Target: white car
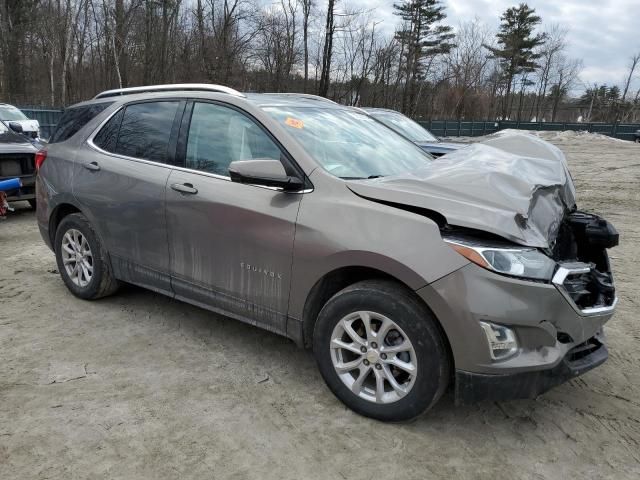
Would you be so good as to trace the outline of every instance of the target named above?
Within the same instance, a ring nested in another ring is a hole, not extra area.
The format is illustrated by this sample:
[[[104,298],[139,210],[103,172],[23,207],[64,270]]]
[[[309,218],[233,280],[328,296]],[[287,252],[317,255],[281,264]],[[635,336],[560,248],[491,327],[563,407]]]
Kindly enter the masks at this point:
[[[40,134],[39,129],[39,122],[36,120],[29,119],[23,112],[14,106],[9,104],[0,103],[0,120],[4,121],[8,126],[12,126],[9,124],[19,124],[22,128],[22,133],[32,138],[39,138]]]

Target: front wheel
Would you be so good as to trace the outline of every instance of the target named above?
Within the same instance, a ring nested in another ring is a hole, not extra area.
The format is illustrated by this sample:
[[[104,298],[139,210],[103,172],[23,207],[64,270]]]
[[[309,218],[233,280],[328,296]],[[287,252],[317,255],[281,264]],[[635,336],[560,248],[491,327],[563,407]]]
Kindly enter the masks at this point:
[[[351,409],[363,415],[385,421],[403,421],[416,417],[434,405],[448,386],[451,367],[446,343],[434,317],[413,293],[400,285],[389,281],[371,280],[357,283],[339,292],[330,299],[319,314],[315,328],[313,342],[314,354],[322,375],[332,392]]]
[[[82,214],[77,213],[66,216],[60,223],[56,231],[55,244],[55,250],[58,269],[66,286],[75,296],[85,299],[95,299],[109,295],[115,292],[118,287],[118,282],[113,275],[107,253],[89,222]]]

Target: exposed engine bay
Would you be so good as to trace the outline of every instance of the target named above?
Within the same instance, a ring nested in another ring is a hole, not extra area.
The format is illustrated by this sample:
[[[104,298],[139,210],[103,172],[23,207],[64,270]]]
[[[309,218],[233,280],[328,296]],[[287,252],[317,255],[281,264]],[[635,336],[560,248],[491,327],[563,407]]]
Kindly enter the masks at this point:
[[[578,211],[574,211],[565,217],[561,225],[555,242],[549,255],[568,271],[560,283],[560,277],[554,277],[554,282],[560,284],[575,304],[580,310],[611,306],[615,300],[615,290],[608,255],[606,249],[617,246],[619,241],[619,235],[614,226],[606,220],[596,215]]]

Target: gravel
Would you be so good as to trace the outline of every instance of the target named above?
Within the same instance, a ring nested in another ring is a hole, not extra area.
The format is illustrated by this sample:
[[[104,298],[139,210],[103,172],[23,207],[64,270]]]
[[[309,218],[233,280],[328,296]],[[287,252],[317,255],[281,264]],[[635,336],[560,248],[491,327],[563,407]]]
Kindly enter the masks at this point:
[[[606,329],[611,357],[603,366],[532,400],[455,407],[450,393],[428,414],[409,424],[384,424],[355,415],[332,396],[318,373],[311,355],[281,337],[135,287],[127,287],[115,296],[95,302],[80,301],[68,292],[56,272],[54,257],[40,239],[34,215],[25,202],[0,227],[0,479],[78,478],[357,479],[468,478],[479,479],[640,478],[640,328],[638,320],[640,281],[640,145],[587,135],[541,133],[566,153],[577,185],[579,206],[607,217],[621,232],[621,245],[611,252],[620,300],[618,311]]]

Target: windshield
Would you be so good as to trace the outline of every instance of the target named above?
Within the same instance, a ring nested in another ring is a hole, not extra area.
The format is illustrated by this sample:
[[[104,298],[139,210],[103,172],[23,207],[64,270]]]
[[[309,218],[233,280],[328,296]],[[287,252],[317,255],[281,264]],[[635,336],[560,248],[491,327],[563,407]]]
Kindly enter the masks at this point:
[[[282,124],[314,159],[317,163],[330,173],[343,179],[360,179],[399,174],[422,167],[433,158],[412,143],[393,133],[370,117],[354,110],[316,107],[264,107],[264,110]]]
[[[400,133],[409,139],[414,142],[438,142],[439,140],[428,131],[416,122],[405,116],[397,112],[379,111],[366,111],[371,115],[390,128]]]
[[[15,121],[26,120],[28,119],[20,110],[15,107],[11,106],[0,106],[0,120],[7,121]]]

